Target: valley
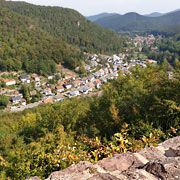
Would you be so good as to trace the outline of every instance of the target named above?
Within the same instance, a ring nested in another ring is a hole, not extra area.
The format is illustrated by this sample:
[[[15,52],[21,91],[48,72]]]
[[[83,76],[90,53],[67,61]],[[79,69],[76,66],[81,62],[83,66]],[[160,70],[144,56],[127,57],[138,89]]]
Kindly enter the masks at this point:
[[[121,15],[117,13],[103,13],[90,17],[84,16],[76,10],[70,8],[55,6],[35,5],[25,2],[0,0],[0,179],[5,180],[45,179],[54,172],[63,173],[75,167],[80,168],[82,164],[90,164],[93,168],[98,163],[106,160],[108,168],[112,168],[108,160],[124,157],[129,154],[131,158],[143,158],[143,169],[139,164],[134,167],[134,160],[129,165],[124,164],[126,172],[119,172],[121,177],[135,170],[151,177],[163,179],[167,175],[174,177],[178,177],[178,165],[170,174],[167,165],[170,161],[177,164],[173,159],[179,156],[179,150],[177,146],[180,134],[180,15],[180,10],[163,13],[156,12],[143,15],[132,12]],[[158,151],[164,159],[158,165],[163,171],[163,176],[159,176],[147,168],[151,164],[149,160],[152,156],[147,158],[147,154],[153,154]],[[89,167],[84,170],[77,170],[78,178],[81,179],[79,172],[87,173],[90,178],[95,174],[99,179],[114,177],[109,174],[104,175],[98,170]],[[166,143],[173,144],[176,150],[169,149],[165,156],[163,151],[167,148]],[[163,143],[163,150],[159,148],[159,143]],[[86,11],[92,9],[86,1],[88,7]],[[85,5],[83,3],[79,3],[78,8]],[[130,162],[129,157],[122,162]],[[140,156],[145,149],[145,156]],[[74,180],[73,173],[69,177]],[[93,10],[99,7],[93,5]],[[177,176],[171,173],[177,171]],[[140,176],[133,177],[138,180]]]

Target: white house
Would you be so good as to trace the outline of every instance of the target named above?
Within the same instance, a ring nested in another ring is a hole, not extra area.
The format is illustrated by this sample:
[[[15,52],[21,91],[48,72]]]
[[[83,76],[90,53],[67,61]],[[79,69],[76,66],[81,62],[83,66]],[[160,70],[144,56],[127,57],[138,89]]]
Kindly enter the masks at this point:
[[[54,79],[54,76],[52,75],[50,76],[48,76],[48,80],[50,80]]]
[[[64,91],[64,87],[62,85],[60,86],[56,86],[55,89],[58,90],[56,91],[60,93]]]
[[[24,106],[26,106],[26,100],[25,99],[21,99],[21,104]]]
[[[30,83],[30,76],[26,74],[24,74],[20,76],[20,81],[24,83]]]
[[[64,100],[64,96],[60,94],[54,97],[54,102],[59,102]]]
[[[11,100],[12,102],[12,104],[19,104],[21,101],[22,97],[20,96],[12,96]]]
[[[73,91],[72,89],[69,93],[70,97],[75,97],[79,95],[80,95],[79,90],[75,89]]]
[[[67,89],[68,89],[72,88],[72,84],[66,84],[63,86]]]
[[[42,89],[40,93],[43,94],[45,94],[47,96],[51,96],[52,94],[52,92],[50,88],[47,88],[43,90]]]
[[[93,82],[95,86],[97,89],[100,88],[101,81],[98,79]]]
[[[32,76],[35,81],[36,82],[40,82],[40,77],[36,74],[32,74]]]
[[[76,80],[73,82],[73,87],[77,87],[80,86],[81,82],[82,81]]]
[[[84,94],[88,94],[88,86],[86,85],[84,85],[80,87],[79,91]]]
[[[4,80],[4,81],[6,85],[6,86],[15,85],[16,84],[16,80],[12,79],[8,79]]]

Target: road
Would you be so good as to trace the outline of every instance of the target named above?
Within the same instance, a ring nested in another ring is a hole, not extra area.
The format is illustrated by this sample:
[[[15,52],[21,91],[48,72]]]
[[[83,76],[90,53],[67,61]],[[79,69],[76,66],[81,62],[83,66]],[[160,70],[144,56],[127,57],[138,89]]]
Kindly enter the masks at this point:
[[[25,105],[27,106],[24,106],[20,105],[22,106],[17,106],[17,108],[15,109],[10,109],[11,112],[17,112],[22,111],[26,109],[27,109],[36,107],[44,102],[40,101],[38,102],[37,102],[30,104]],[[103,91],[102,93],[102,91],[97,91],[99,92],[89,92],[88,94],[84,95],[80,95],[79,98],[84,97],[91,97],[97,95],[98,97],[102,96]],[[7,112],[10,111],[6,109],[3,111]]]
[[[36,102],[31,104],[25,105],[27,106],[22,106],[22,105],[17,107],[16,109],[12,109],[9,111],[15,112],[22,111],[29,108],[33,108],[38,106],[38,105],[42,104],[42,101],[38,102]]]

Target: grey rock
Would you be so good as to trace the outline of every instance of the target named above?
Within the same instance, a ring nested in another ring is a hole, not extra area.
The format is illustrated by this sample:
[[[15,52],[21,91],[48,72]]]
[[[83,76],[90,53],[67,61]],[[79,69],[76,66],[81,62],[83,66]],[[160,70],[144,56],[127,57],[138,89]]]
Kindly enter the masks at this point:
[[[107,174],[103,173],[105,174],[101,173],[97,173],[99,174],[92,176],[94,177],[92,177],[87,180],[122,180],[116,177],[106,173]]]
[[[157,147],[153,147],[142,149],[135,153],[130,152],[122,154],[117,154],[112,157],[106,158],[100,161],[94,165],[87,161],[78,163],[77,165],[73,165],[68,168],[64,170],[51,173],[47,180],[180,180],[180,137],[176,137],[166,141],[162,143]],[[33,177],[26,180],[41,180],[37,177]]]

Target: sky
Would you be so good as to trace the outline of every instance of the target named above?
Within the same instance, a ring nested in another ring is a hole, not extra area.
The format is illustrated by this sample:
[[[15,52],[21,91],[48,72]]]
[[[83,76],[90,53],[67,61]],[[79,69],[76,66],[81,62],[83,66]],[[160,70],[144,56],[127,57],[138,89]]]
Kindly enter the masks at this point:
[[[17,0],[20,1],[24,1],[35,4],[40,5],[56,6],[72,8],[78,11],[85,16],[88,16],[98,14],[104,12],[115,13],[124,14],[128,12],[136,12],[142,14],[148,14],[154,12],[159,12],[164,13],[172,11],[180,8],[180,0]]]

